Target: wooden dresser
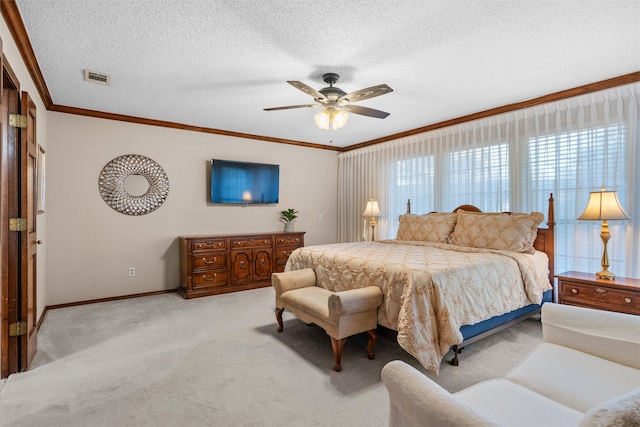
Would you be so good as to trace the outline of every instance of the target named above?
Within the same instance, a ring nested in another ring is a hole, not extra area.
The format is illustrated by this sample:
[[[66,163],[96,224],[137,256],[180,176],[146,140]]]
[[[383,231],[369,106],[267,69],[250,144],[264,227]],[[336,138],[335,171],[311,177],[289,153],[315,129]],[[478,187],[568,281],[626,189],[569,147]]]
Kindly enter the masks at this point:
[[[618,277],[614,280],[597,279],[595,274],[570,271],[558,275],[558,303],[626,313],[640,315],[640,279]]]
[[[192,298],[270,286],[272,272],[283,272],[289,256],[294,249],[304,246],[304,232],[292,232],[290,233],[274,233],[184,236],[179,236],[180,256],[180,282],[179,293],[185,298]]]

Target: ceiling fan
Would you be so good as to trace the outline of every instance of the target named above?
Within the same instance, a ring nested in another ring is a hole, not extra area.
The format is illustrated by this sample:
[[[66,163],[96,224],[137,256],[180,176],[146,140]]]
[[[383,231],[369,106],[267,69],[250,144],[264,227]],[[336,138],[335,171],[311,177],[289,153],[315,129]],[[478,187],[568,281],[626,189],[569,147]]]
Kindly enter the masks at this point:
[[[324,107],[323,111],[315,116],[316,125],[322,129],[338,129],[344,126],[348,118],[347,112],[382,119],[386,118],[390,113],[362,106],[352,105],[352,103],[382,95],[394,91],[388,85],[382,84],[362,89],[349,93],[344,92],[342,89],[334,86],[339,80],[339,75],[335,73],[327,73],[323,75],[323,79],[329,86],[319,90],[314,89],[307,85],[299,81],[288,81],[286,82],[315,99],[316,104],[293,105],[280,107],[266,108],[263,110],[270,111],[303,108],[311,108]]]

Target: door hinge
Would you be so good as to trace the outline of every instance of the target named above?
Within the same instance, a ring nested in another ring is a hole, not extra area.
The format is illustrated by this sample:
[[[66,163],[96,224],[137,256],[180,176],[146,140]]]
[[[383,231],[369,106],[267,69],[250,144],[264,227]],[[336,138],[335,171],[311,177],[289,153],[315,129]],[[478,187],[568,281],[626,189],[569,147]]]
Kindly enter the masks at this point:
[[[11,323],[9,326],[9,336],[13,337],[25,335],[27,332],[27,322],[25,321],[18,321],[20,322]]]
[[[27,126],[27,117],[23,115],[17,114],[10,114],[9,117],[9,124],[11,127],[18,128],[26,128]]]
[[[13,231],[17,232],[22,231],[26,231],[27,229],[27,219],[25,218],[10,218],[9,221],[9,231]]]

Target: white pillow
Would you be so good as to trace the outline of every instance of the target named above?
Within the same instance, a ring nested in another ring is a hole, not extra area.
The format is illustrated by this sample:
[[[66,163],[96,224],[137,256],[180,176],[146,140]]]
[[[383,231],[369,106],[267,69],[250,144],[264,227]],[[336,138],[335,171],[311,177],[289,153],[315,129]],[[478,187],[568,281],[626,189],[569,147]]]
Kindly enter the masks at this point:
[[[586,412],[578,427],[640,427],[640,387],[628,393],[615,398],[595,406]]]

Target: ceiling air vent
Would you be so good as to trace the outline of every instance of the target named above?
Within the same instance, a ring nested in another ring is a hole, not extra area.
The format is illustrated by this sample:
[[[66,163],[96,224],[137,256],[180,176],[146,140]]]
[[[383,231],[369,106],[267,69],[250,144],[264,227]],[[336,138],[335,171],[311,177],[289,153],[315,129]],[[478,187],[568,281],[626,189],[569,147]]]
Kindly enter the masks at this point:
[[[88,82],[110,86],[110,75],[89,70],[85,68],[84,73],[84,80]]]

